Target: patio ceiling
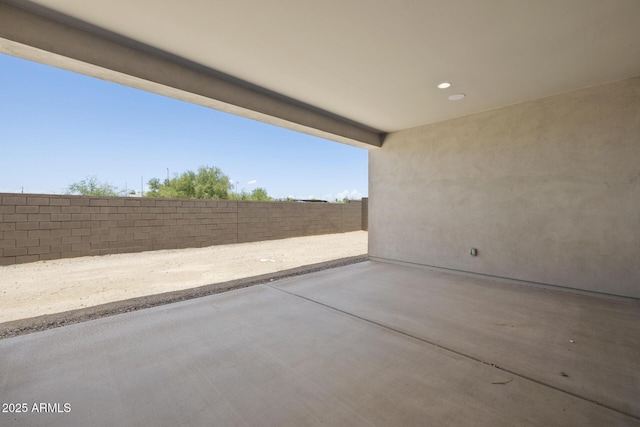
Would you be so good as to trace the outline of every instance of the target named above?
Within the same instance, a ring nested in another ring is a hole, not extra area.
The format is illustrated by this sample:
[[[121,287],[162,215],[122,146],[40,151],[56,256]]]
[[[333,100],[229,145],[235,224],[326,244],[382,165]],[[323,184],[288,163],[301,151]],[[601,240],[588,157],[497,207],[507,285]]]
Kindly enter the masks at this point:
[[[162,52],[208,70],[214,70],[240,82],[329,113],[372,132],[382,134],[479,112],[590,86],[640,75],[640,3],[636,0],[540,0],[521,2],[506,0],[476,0],[384,1],[292,0],[271,2],[251,1],[194,1],[124,0],[98,1],[76,0],[14,0],[6,2],[95,34],[154,53]],[[450,101],[447,97],[457,93],[467,94],[461,101]],[[452,87],[442,90],[435,86],[442,82],[452,82]]]

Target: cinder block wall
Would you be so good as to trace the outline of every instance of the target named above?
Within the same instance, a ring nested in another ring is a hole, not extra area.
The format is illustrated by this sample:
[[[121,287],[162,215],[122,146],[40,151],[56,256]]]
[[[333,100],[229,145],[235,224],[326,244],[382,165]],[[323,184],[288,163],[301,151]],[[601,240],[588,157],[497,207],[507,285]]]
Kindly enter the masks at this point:
[[[361,229],[366,231],[367,229],[368,231],[368,198],[362,198],[361,211],[362,211],[361,216]]]
[[[343,204],[206,200],[187,200],[102,197],[0,194],[0,265],[6,265],[62,258],[197,247],[224,244],[353,231],[361,229],[362,202]]]
[[[238,201],[238,242],[246,242],[304,236],[348,232],[361,229],[361,202],[352,202],[345,204],[315,203],[284,203],[264,202]]]

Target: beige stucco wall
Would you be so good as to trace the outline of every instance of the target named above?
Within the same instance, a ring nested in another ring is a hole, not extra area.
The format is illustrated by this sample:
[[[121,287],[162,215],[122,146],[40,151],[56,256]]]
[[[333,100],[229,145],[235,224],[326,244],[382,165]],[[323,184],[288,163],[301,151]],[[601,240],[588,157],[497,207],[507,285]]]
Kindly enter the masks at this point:
[[[373,258],[399,261],[624,296],[640,298],[640,78],[634,78],[390,134],[381,150],[370,152],[369,251]],[[479,256],[469,256],[470,247],[478,248]]]

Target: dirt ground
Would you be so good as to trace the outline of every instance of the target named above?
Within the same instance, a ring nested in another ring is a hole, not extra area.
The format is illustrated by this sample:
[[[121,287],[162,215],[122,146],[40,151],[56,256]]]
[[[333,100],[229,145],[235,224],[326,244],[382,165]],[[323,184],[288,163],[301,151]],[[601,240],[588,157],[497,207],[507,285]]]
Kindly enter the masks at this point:
[[[158,294],[267,274],[302,266],[366,254],[368,236],[366,231],[354,232],[248,243],[213,246],[205,248],[170,250],[55,260],[0,267],[0,323],[73,310],[139,297]]]

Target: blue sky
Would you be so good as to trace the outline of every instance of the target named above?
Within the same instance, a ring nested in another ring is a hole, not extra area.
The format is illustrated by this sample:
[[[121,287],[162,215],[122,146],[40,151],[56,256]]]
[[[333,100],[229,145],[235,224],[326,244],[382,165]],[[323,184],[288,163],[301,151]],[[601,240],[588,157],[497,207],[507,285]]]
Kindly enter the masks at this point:
[[[119,188],[140,189],[142,176],[145,188],[150,177],[166,178],[168,168],[171,175],[206,165],[220,167],[233,181],[239,181],[238,188],[250,191],[257,186],[266,188],[272,197],[318,198],[331,200],[349,195],[352,199],[367,196],[367,151],[210,109],[13,57],[0,54],[0,192],[20,192],[56,194],[64,193],[68,185],[92,175]]]

